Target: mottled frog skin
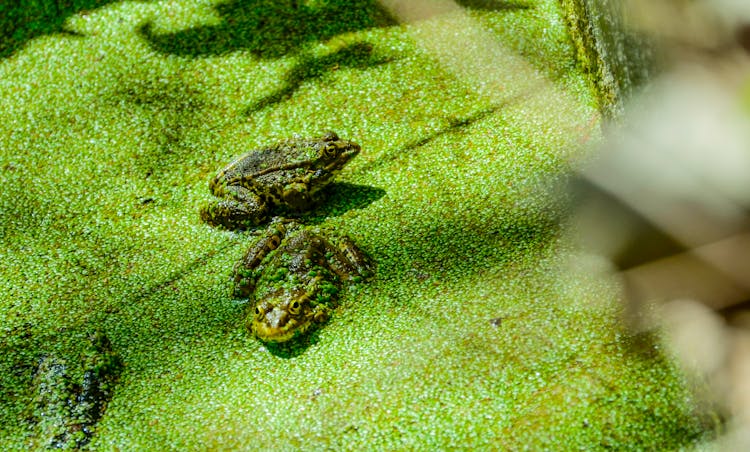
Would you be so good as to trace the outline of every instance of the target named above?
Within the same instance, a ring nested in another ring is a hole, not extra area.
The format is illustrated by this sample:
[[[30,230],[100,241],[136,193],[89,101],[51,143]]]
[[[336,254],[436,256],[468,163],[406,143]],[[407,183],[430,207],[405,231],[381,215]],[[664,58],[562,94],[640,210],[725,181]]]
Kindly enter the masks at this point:
[[[344,283],[358,281],[372,275],[372,268],[366,256],[346,237],[338,237],[336,246],[319,232],[311,230],[291,221],[282,220],[273,222],[261,239],[255,244],[235,266],[234,275],[234,296],[239,297],[250,297],[246,325],[261,340],[267,342],[285,342],[302,334],[325,321],[334,307]]]
[[[336,133],[330,131],[321,137],[313,139],[294,139],[283,141],[267,148],[253,151],[235,160],[219,172],[209,183],[210,192],[222,200],[200,208],[201,217],[207,224],[233,229],[245,229],[265,222],[269,215],[292,211],[297,212],[312,209],[322,198],[322,189],[334,180],[335,175],[360,151],[360,146],[353,142],[340,139]]]
[[[61,449],[78,449],[88,444],[95,432],[97,423],[103,415],[112,396],[122,367],[122,362],[118,355],[113,352],[108,338],[102,332],[98,331],[89,336],[90,343],[79,361],[67,360],[62,357],[47,355],[40,358],[33,382],[35,389],[32,420],[36,423],[35,436],[32,448],[36,450]]]

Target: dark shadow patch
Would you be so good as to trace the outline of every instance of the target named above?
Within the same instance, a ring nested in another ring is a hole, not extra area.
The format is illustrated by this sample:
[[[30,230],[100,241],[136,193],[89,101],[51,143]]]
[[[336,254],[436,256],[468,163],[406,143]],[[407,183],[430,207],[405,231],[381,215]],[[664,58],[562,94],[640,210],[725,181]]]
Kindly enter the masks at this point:
[[[447,282],[456,277],[463,277],[468,273],[478,272],[490,268],[514,266],[514,258],[520,254],[531,254],[540,253],[550,244],[560,231],[559,218],[550,213],[547,218],[532,216],[520,211],[506,210],[501,208],[496,210],[496,217],[482,219],[472,217],[424,224],[418,220],[412,223],[402,223],[402,230],[394,235],[403,238],[398,240],[398,252],[404,256],[395,262],[411,261],[411,268],[391,268],[390,271],[399,278],[414,279],[414,270],[426,275],[425,280]],[[389,257],[377,260],[390,261]]]
[[[113,0],[6,0],[0,3],[0,59],[10,56],[25,45],[29,41],[40,36],[59,33],[71,36],[81,36],[80,34],[64,29],[63,25],[67,18],[73,15],[98,8],[113,2]]]
[[[321,325],[314,330],[303,335],[286,342],[278,343],[262,343],[270,353],[278,357],[287,359],[296,357],[302,354],[310,347],[318,342],[319,342],[319,333],[320,329],[325,327],[325,325]]]
[[[473,9],[494,11],[517,10],[522,10],[531,9],[532,5],[520,2],[516,2],[499,0],[457,0],[457,3],[462,6],[469,9]]]
[[[178,166],[196,152],[189,136],[206,124],[202,119],[208,106],[203,92],[176,77],[164,79],[142,78],[127,72],[122,72],[113,83],[107,101],[116,108],[126,108],[130,110],[143,111],[147,126],[141,128],[144,132],[143,145],[134,151],[134,157],[131,162],[136,168],[137,174],[144,178],[156,177]]]
[[[322,222],[327,218],[340,216],[351,210],[357,210],[366,208],[371,204],[384,196],[387,192],[380,188],[343,182],[339,183],[334,183],[326,187],[326,200],[319,206],[310,212],[300,216],[300,221],[305,224],[317,224]]]
[[[284,86],[278,90],[265,96],[251,105],[245,110],[245,114],[249,115],[271,106],[289,99],[300,87],[303,83],[321,78],[328,74],[337,70],[342,67],[361,69],[384,64],[393,60],[373,55],[373,46],[365,41],[349,45],[330,54],[321,57],[309,56],[303,57],[284,78]]]
[[[259,58],[278,58],[296,51],[305,44],[317,41],[324,41],[341,34],[381,26],[388,26],[396,23],[391,17],[376,1],[360,0],[352,2],[335,1],[325,2],[322,6],[310,7],[303,2],[291,0],[280,1],[264,0],[237,0],[217,5],[215,9],[222,22],[217,25],[204,25],[173,33],[155,34],[152,23],[147,23],[139,28],[139,34],[155,49],[160,52],[193,58],[222,55],[237,51],[248,51]]]
[[[659,346],[662,342],[659,336],[659,331],[651,330],[635,333],[623,329],[620,341],[625,350],[635,356],[642,360],[649,361],[656,361],[668,364],[668,360]]]
[[[726,319],[729,325],[739,328],[747,328],[747,323],[748,313],[750,313],[750,299],[746,299],[729,306],[724,307],[718,310],[717,313]]]

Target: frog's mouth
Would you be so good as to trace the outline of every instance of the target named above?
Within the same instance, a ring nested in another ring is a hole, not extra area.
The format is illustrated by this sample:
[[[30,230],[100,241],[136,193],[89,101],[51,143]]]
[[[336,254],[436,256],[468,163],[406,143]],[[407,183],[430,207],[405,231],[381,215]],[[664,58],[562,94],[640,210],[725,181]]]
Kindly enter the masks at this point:
[[[285,342],[307,331],[312,323],[312,315],[293,316],[285,310],[279,307],[275,307],[260,318],[255,318],[252,323],[252,330],[258,338],[266,342]]]
[[[350,160],[360,153],[361,147],[354,143],[350,143],[348,148],[340,153],[337,159],[332,162],[325,167],[325,170],[331,173],[336,173],[342,169]]]

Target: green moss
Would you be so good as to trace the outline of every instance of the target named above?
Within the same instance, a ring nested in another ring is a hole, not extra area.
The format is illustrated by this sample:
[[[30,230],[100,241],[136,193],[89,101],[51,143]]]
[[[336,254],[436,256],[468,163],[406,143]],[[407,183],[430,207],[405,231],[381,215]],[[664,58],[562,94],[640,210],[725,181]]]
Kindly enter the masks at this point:
[[[33,429],[22,416],[31,398],[33,370],[40,355],[50,350],[70,361],[80,358],[86,331],[95,326],[105,331],[125,366],[91,447],[106,450],[277,448],[393,449],[471,447],[540,449],[566,443],[582,448],[643,446],[668,449],[686,445],[704,432],[675,368],[659,354],[634,353],[617,323],[617,290],[602,277],[571,270],[563,264],[573,254],[559,234],[566,207],[542,187],[569,172],[569,164],[597,134],[596,102],[576,64],[555,0],[502,7],[465,0],[467,15],[439,15],[414,24],[399,25],[374,2],[311,1],[280,9],[277,2],[185,2],[114,2],[91,11],[65,10],[63,26],[70,33],[35,35],[0,62],[0,216],[0,441],[5,449],[25,450]],[[377,263],[376,279],[344,292],[331,320],[313,335],[282,350],[264,347],[244,327],[245,303],[229,296],[231,268],[257,236],[214,229],[199,222],[198,207],[211,198],[206,180],[238,154],[295,134],[316,135],[330,128],[362,145],[363,152],[344,170],[322,206],[302,220],[353,239]],[[450,67],[451,41],[474,36],[466,23],[485,31],[507,60],[477,60],[473,48],[460,49],[467,65]],[[482,79],[505,84],[480,86]]]
[[[643,84],[656,69],[653,46],[647,37],[628,28],[624,22],[624,7],[621,1],[559,0],[579,62],[591,85],[598,96],[600,110],[606,117],[616,117],[621,114],[624,103],[637,88]]]

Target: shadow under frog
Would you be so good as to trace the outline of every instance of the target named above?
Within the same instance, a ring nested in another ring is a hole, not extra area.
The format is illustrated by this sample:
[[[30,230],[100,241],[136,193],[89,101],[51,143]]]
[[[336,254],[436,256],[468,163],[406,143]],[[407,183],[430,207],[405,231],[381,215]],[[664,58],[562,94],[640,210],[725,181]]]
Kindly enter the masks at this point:
[[[255,336],[268,344],[280,344],[302,336],[327,320],[346,284],[358,282],[372,275],[373,269],[369,259],[354,244],[349,238],[344,236],[333,239],[324,236],[318,231],[305,227],[291,220],[277,220],[271,224],[261,239],[251,247],[234,268],[233,295],[239,298],[246,297],[250,299],[245,323]],[[282,354],[291,350],[272,346],[270,350]]]
[[[319,138],[309,139],[290,139],[265,148],[253,151],[240,157],[221,170],[209,183],[210,192],[222,200],[202,207],[200,213],[202,220],[213,226],[222,226],[229,229],[244,229],[264,223],[270,214],[280,214],[288,212],[299,212],[311,209],[319,203],[323,193],[322,189],[330,183],[336,175],[360,150],[360,146],[351,141],[341,139],[332,131]]]
[[[299,217],[306,224],[316,225],[324,221],[328,218],[338,216],[353,209],[363,209],[383,197],[387,193],[384,189],[370,186],[345,182],[334,182],[324,188],[321,197],[326,200],[313,210],[304,213]]]

